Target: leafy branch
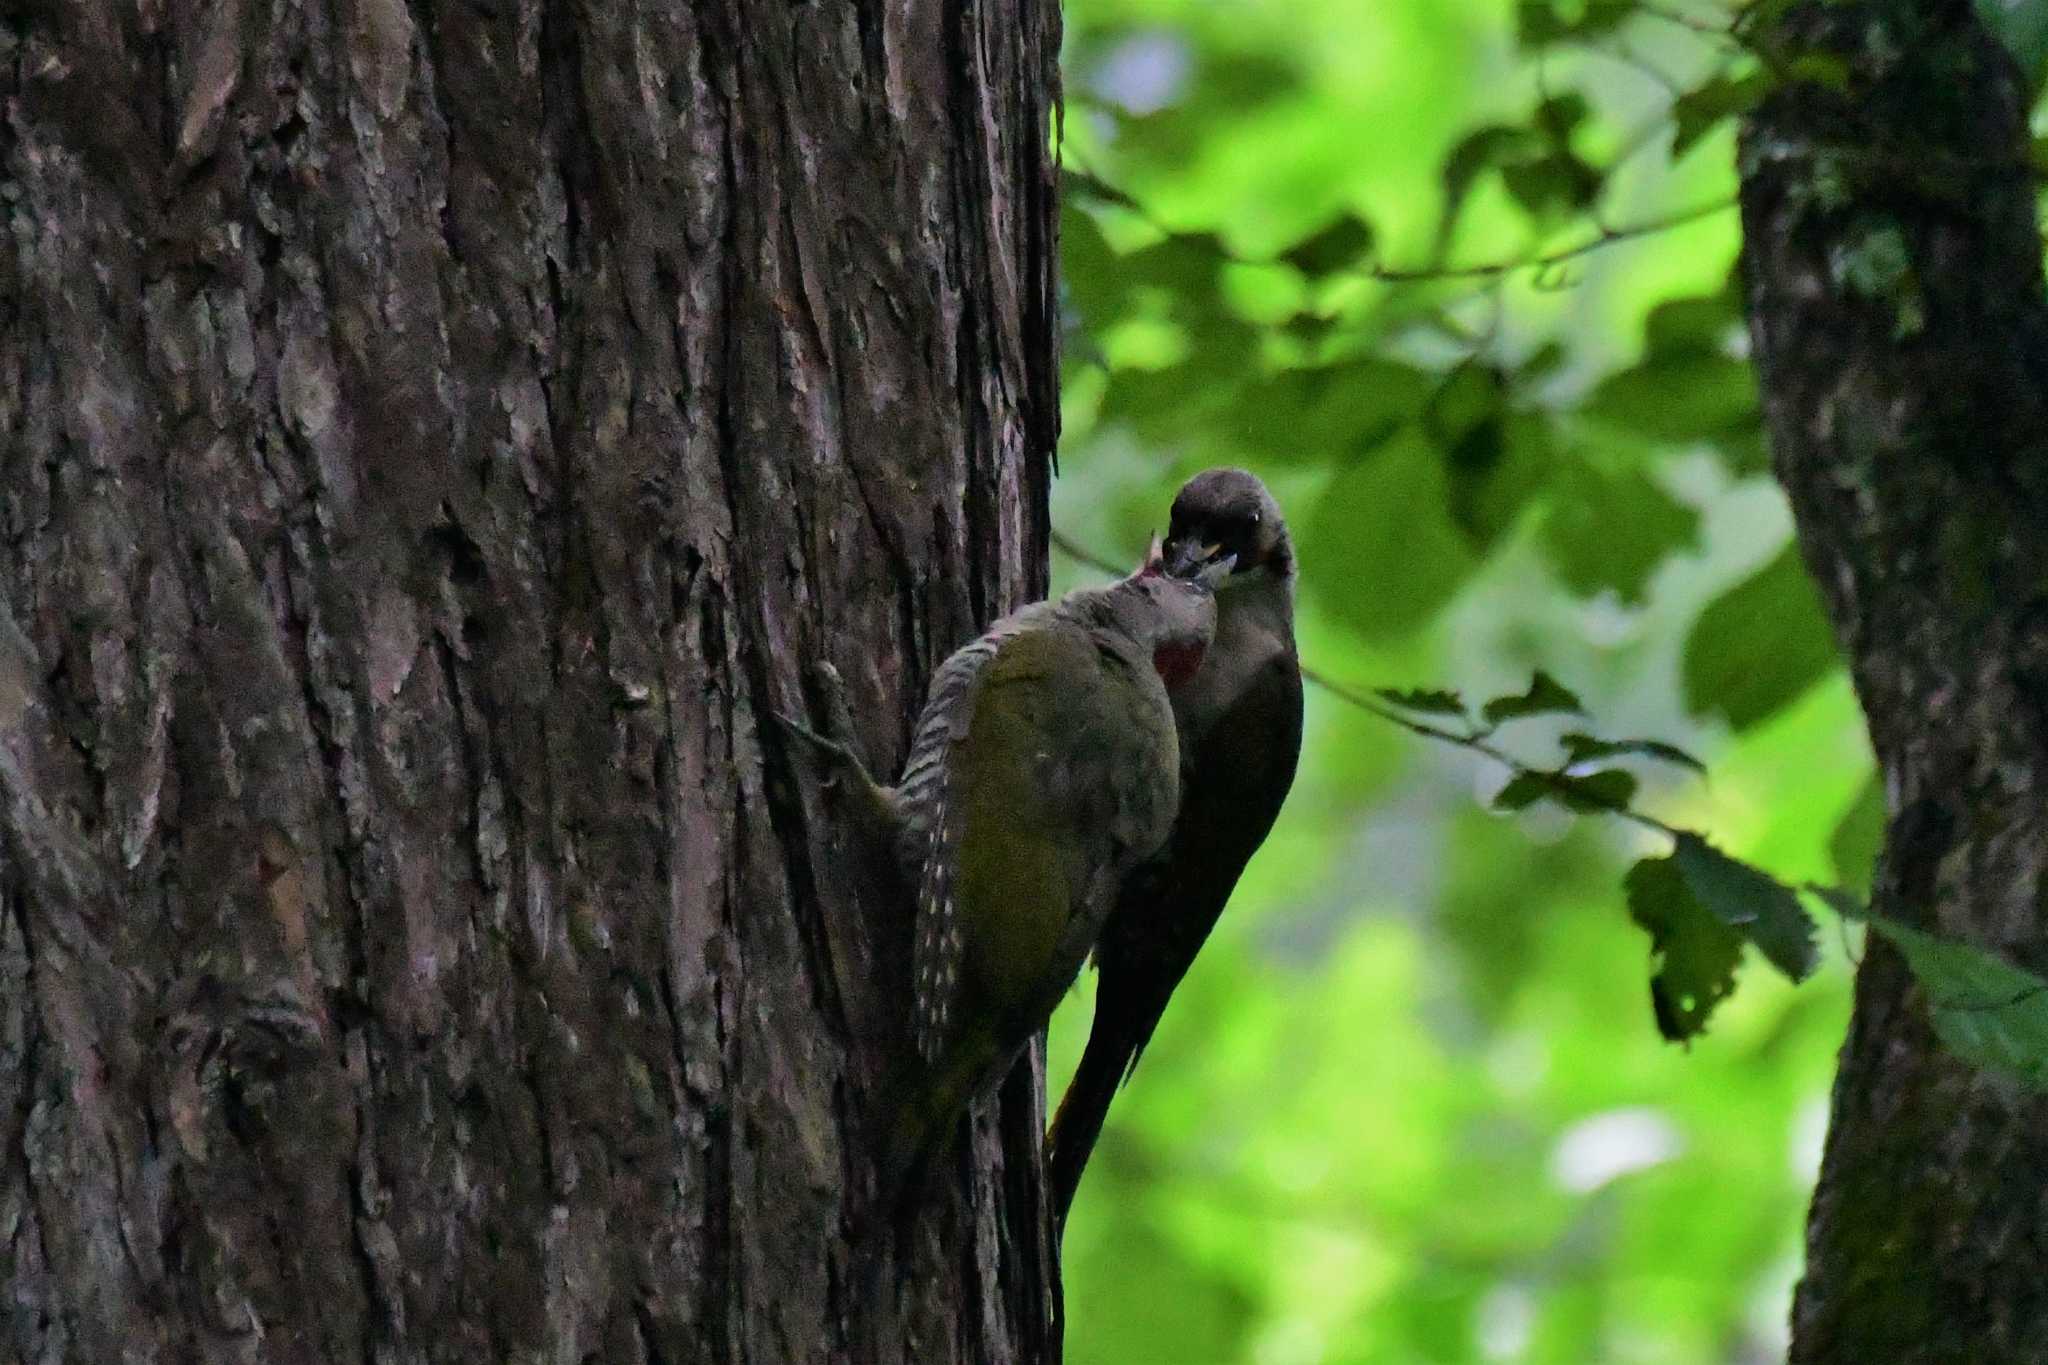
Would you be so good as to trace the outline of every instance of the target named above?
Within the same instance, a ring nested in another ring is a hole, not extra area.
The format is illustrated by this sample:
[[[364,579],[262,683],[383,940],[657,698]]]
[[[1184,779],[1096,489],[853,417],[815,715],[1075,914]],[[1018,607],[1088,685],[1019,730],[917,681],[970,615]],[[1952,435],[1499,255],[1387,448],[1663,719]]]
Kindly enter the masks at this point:
[[[1461,265],[1396,266],[1360,259],[1372,251],[1371,230],[1355,219],[1343,219],[1291,249],[1279,259],[1326,278],[1353,275],[1391,284],[1495,279],[1525,271],[1545,273],[1616,244],[1669,231],[1734,208],[1733,196],[1723,197],[1629,224],[1597,226],[1595,232],[1568,246],[1507,259]],[[1160,221],[1140,200],[1089,172],[1069,166],[1063,174],[1068,188],[1130,213],[1169,239],[1206,245],[1224,265],[1263,265],[1271,262],[1242,256],[1213,234],[1188,234]]]
[[[1862,921],[1900,952],[1920,985],[1934,1031],[1949,1051],[1974,1065],[2012,1077],[2035,1090],[2048,1091],[2048,982],[1994,950],[1929,933],[1875,912],[1855,896],[1835,888],[1808,886],[1807,890],[1835,909],[1846,920]]]
[[[1685,1041],[1703,1031],[1714,1008],[1733,991],[1743,943],[1750,943],[1789,980],[1802,981],[1817,963],[1812,924],[1792,886],[1713,847],[1704,837],[1633,808],[1634,776],[1613,766],[1578,775],[1574,769],[1606,759],[1633,756],[1653,758],[1704,773],[1704,766],[1685,750],[1658,740],[1603,741],[1576,731],[1561,736],[1567,761],[1556,769],[1533,768],[1490,740],[1499,725],[1543,713],[1585,714],[1576,696],[1539,670],[1525,692],[1484,702],[1476,723],[1457,694],[1447,691],[1358,691],[1305,667],[1303,677],[1333,697],[1421,737],[1477,753],[1509,769],[1510,780],[1493,799],[1495,809],[1517,810],[1546,799],[1574,813],[1605,813],[1671,837],[1671,854],[1637,861],[1623,881],[1631,916],[1649,935],[1660,965],[1651,982],[1652,1008],[1661,1033],[1671,1041]],[[1849,921],[1865,922],[1900,951],[1923,988],[1935,1033],[1956,1057],[2048,1092],[2048,981],[1990,949],[1925,932],[1876,913],[1855,894],[1808,882],[1798,888]],[[1055,532],[1061,550],[1096,567],[1111,567]],[[1463,730],[1422,717],[1463,718]]]
[[[1501,724],[1544,713],[1587,714],[1576,695],[1539,670],[1526,691],[1484,702],[1476,723],[1456,693],[1378,691],[1379,706],[1352,690],[1318,679],[1324,690],[1427,737],[1475,752],[1507,768],[1511,778],[1492,799],[1495,810],[1517,811],[1546,800],[1574,814],[1604,814],[1659,832],[1674,842],[1669,856],[1639,859],[1624,881],[1631,916],[1648,934],[1661,963],[1650,984],[1653,1010],[1659,1029],[1671,1041],[1685,1041],[1702,1031],[1714,1008],[1732,991],[1744,941],[1758,948],[1772,965],[1795,983],[1810,974],[1817,962],[1814,925],[1793,890],[1773,876],[1714,847],[1702,834],[1670,824],[1633,806],[1637,778],[1609,759],[1647,757],[1704,772],[1704,764],[1677,746],[1654,739],[1603,740],[1576,730],[1561,737],[1566,761],[1554,768],[1533,767],[1490,740]],[[1390,713],[1393,708],[1463,718],[1463,731]]]
[[[1630,224],[1602,226],[1583,240],[1565,247],[1512,259],[1458,266],[1402,268],[1371,264],[1358,272],[1381,282],[1402,283],[1470,279],[1492,279],[1527,270],[1542,274],[1616,244],[1678,228],[1734,208],[1735,198],[1729,196]]]

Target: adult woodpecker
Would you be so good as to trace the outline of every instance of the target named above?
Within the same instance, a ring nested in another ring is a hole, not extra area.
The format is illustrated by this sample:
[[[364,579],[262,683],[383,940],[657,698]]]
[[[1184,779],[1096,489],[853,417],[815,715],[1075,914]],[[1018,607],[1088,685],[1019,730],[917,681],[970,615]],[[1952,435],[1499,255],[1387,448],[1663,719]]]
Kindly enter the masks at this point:
[[[879,788],[846,744],[785,723],[835,756],[866,824],[887,833],[914,897],[912,1050],[885,1084],[879,1126],[880,1209],[897,1210],[913,1176],[970,1104],[996,1086],[1069,988],[1129,872],[1164,843],[1179,803],[1181,762],[1168,690],[1195,677],[1215,625],[1214,587],[1232,567],[1227,554],[1182,576],[1168,576],[1156,558],[1127,580],[1022,608],[949,657],[935,675],[897,787]]]
[[[1293,630],[1294,558],[1285,522],[1277,503],[1257,477],[1241,469],[1206,470],[1185,484],[1174,500],[1163,566],[1172,574],[1200,573],[1229,561],[1235,570],[1218,585],[1216,634],[1194,678],[1171,690],[1185,768],[1181,804],[1167,843],[1126,880],[1094,951],[1099,983],[1092,1028],[1080,1065],[1056,1113],[1046,1142],[1055,1227],[1061,1227],[1114,1095],[1133,1070],[1169,1001],[1229,899],[1245,865],[1267,836],[1294,778],[1302,734],[1302,683]]]

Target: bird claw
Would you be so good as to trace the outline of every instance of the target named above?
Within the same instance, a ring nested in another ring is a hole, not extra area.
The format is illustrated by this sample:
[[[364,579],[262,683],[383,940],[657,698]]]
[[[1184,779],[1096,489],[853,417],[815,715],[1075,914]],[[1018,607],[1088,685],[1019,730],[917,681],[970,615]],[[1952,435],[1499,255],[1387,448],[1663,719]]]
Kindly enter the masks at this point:
[[[809,669],[813,683],[823,702],[828,725],[843,747],[850,745],[854,730],[851,710],[843,677],[829,660],[819,659]]]
[[[805,723],[779,711],[770,710],[769,714],[786,731],[800,738],[841,764],[858,763],[853,746],[854,729],[843,680],[834,666],[828,662],[818,661],[811,665],[809,673],[815,689],[821,696],[826,716],[826,732],[822,733]]]
[[[891,848],[903,821],[893,791],[876,783],[860,757],[853,740],[854,733],[843,681],[830,663],[819,661],[811,666],[810,676],[823,704],[830,733],[821,733],[803,722],[774,710],[768,712],[780,728],[809,745],[825,759],[823,770],[816,773],[820,784],[844,803],[857,824]]]
[[[846,768],[859,766],[859,761],[845,744],[819,733],[803,723],[773,709],[767,713],[786,732],[799,738],[816,749],[827,761],[824,771],[817,775],[821,787],[827,790],[838,790]]]

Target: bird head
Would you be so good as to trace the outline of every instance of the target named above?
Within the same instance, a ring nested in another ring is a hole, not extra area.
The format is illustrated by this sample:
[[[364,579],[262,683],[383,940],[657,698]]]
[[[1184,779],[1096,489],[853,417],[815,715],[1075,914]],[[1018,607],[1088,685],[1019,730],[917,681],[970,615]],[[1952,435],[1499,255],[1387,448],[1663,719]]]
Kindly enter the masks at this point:
[[[1227,554],[1195,567],[1187,576],[1168,573],[1156,542],[1143,565],[1129,578],[1109,589],[1105,598],[1119,626],[1151,652],[1155,669],[1170,690],[1193,678],[1214,635],[1216,619],[1215,590],[1229,576],[1235,560]]]
[[[1227,593],[1251,581],[1270,581],[1291,586],[1295,570],[1293,552],[1285,520],[1277,503],[1257,476],[1238,468],[1215,468],[1199,474],[1183,485],[1172,505],[1168,535],[1159,553],[1163,572],[1171,576],[1189,578],[1211,573],[1215,566],[1228,560],[1229,566],[1217,581],[1219,591]]]

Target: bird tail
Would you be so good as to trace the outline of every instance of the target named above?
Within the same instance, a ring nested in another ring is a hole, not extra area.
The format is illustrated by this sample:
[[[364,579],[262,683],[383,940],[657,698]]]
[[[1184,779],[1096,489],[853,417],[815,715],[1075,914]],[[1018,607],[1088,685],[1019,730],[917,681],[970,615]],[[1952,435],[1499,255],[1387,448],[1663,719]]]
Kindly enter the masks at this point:
[[[987,1049],[957,1040],[933,1064],[913,1055],[900,1063],[882,1089],[876,1124],[874,1152],[879,1180],[877,1206],[882,1216],[903,1222],[912,1211],[925,1169],[953,1136],[990,1067]]]
[[[876,1186],[868,1202],[858,1207],[850,1223],[849,1244],[854,1263],[864,1267],[863,1292],[871,1301],[877,1299],[883,1284],[885,1234],[892,1234],[896,1246],[904,1245],[916,1208],[915,1194],[922,1184],[933,1136],[929,1116],[930,1069],[921,1058],[911,1057],[897,1064],[886,1076],[876,1096],[866,1131],[867,1149],[876,1174]]]
[[[896,1065],[880,1089],[870,1149],[877,1176],[875,1222],[902,1221],[934,1137],[932,1115],[935,1104],[931,1068],[920,1058],[908,1058]]]
[[[1048,1181],[1055,1235],[1062,1231],[1084,1169],[1101,1132],[1113,1098],[1135,1064],[1137,1047],[1133,1045],[1130,1031],[1108,1018],[1096,1019],[1078,1067],[1056,1112],[1046,1138]]]

